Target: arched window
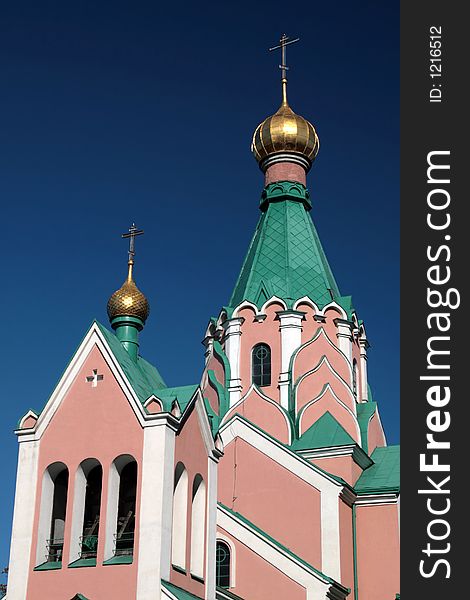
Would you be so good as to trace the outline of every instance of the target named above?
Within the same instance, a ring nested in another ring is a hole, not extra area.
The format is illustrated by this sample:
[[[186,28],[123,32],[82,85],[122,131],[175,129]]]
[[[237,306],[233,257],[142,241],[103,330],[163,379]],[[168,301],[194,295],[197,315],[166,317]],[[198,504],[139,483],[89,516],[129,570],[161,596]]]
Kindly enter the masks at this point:
[[[101,464],[95,459],[90,458],[82,462],[77,470],[75,481],[75,488],[70,553],[70,562],[80,559],[96,559],[100,522],[102,479],[103,470]]]
[[[266,344],[257,344],[252,351],[252,382],[258,386],[267,386],[271,384],[271,348]]]
[[[67,467],[63,463],[57,462],[49,466],[46,470],[43,477],[40,514],[38,531],[37,564],[41,564],[45,562],[62,562],[62,554],[63,550],[68,488],[69,474]]]
[[[357,399],[357,392],[358,394],[357,388],[358,372],[358,368],[356,359],[353,360],[352,377],[352,384],[353,394],[356,399]]]
[[[230,562],[231,564],[230,550],[229,546],[225,542],[217,541],[216,548],[216,585],[222,588],[230,588]]]
[[[204,577],[205,536],[206,508],[206,489],[204,481],[199,473],[194,479],[192,493],[191,530],[191,559],[190,570],[192,575],[200,578]]]
[[[172,544],[172,564],[185,570],[186,560],[187,519],[188,487],[188,474],[183,464],[179,462],[175,469],[173,504]]]
[[[83,525],[81,543],[81,558],[96,558],[99,532],[102,483],[102,469],[101,465],[97,465],[90,470],[87,477],[84,512]]]
[[[108,498],[106,524],[105,549],[104,558],[108,560],[115,556],[123,556],[132,557],[134,545],[137,479],[137,463],[131,455],[121,455],[115,459],[110,467],[108,489]]]

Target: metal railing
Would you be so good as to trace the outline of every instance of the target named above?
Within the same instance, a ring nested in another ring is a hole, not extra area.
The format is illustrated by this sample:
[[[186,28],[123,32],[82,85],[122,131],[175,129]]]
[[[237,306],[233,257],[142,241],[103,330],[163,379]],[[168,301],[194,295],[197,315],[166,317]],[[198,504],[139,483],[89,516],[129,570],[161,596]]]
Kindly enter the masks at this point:
[[[46,542],[47,553],[46,556],[46,562],[61,562],[62,560],[63,549],[64,541],[63,539],[47,539]]]
[[[134,536],[134,532],[124,532],[119,534],[118,533],[114,534],[114,556],[133,556]]]

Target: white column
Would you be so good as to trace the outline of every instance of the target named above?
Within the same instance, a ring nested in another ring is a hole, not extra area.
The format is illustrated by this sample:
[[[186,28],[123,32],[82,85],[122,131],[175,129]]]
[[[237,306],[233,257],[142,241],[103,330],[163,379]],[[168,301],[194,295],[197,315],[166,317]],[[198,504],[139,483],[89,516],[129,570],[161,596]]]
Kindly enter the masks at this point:
[[[136,600],[158,600],[161,596],[161,578],[168,580],[170,575],[172,514],[175,431],[166,420],[162,419],[144,428],[144,438],[140,503],[138,568]]]
[[[363,402],[368,401],[368,389],[367,366],[367,349],[369,344],[365,338],[361,338],[359,341],[360,347],[360,359],[361,367],[360,371],[361,383],[361,398]]]
[[[321,490],[321,540],[322,562],[322,571],[337,581],[341,581],[340,531],[339,510],[339,493],[338,489]]]
[[[205,578],[205,600],[215,600],[216,596],[216,541],[217,519],[217,462],[209,456],[208,461],[207,507],[206,526],[206,555]]]
[[[289,374],[290,360],[294,352],[301,344],[302,322],[304,318],[304,313],[299,311],[289,310],[287,311],[281,311],[277,312],[280,323],[281,345],[281,368],[279,378],[280,400],[281,405],[288,411],[289,406],[288,398],[289,390]]]
[[[338,329],[337,333],[338,343],[339,349],[345,354],[348,359],[352,368],[352,339],[351,322],[341,319],[335,319],[334,322]],[[350,385],[352,385],[352,376],[351,378]]]
[[[8,599],[13,600],[26,600],[33,529],[38,470],[39,440],[23,441],[19,438],[19,452],[15,498],[12,532],[8,584]]]
[[[231,378],[229,382],[229,389],[230,408],[240,399],[242,386],[240,376],[240,360],[241,326],[245,319],[241,317],[226,320],[224,324],[225,332],[225,352],[230,364],[231,374]]]

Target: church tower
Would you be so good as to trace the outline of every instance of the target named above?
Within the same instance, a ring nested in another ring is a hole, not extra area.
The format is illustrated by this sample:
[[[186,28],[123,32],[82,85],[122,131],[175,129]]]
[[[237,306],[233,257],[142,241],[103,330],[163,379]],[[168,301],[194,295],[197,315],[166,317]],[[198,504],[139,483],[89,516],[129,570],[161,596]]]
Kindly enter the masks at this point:
[[[314,125],[291,109],[287,95],[286,46],[295,41],[283,36],[278,47],[282,53],[282,104],[275,114],[262,121],[253,134],[252,151],[265,178],[259,205],[261,215],[228,305],[209,323],[206,334],[207,364],[201,385],[217,418],[225,452],[219,468],[218,549],[224,555],[237,555],[235,584],[226,576],[225,583],[242,598],[298,597],[287,581],[295,577],[295,566],[280,576],[287,551],[311,567],[307,597],[339,597],[349,589],[349,598],[368,600],[394,598],[399,589],[398,574],[398,447],[387,447],[377,405],[368,384],[367,363],[368,342],[364,322],[359,319],[350,296],[340,293],[311,216],[312,207],[306,179],[319,150],[319,139]],[[246,530],[256,537],[265,536],[264,560],[242,558],[254,542]],[[276,567],[262,593],[255,565],[261,570]],[[280,554],[274,564],[272,544],[276,543]],[[333,579],[334,592],[328,589],[327,579]]]
[[[133,225],[123,237],[130,238],[127,279],[110,298],[107,307],[112,332],[97,322],[93,322],[42,411],[30,410],[18,423],[19,455],[8,586],[8,600],[109,600],[154,600],[158,598],[175,598],[174,591],[183,589],[207,600],[215,599],[215,527],[217,476],[217,463],[222,453],[220,441],[209,420],[200,390],[197,385],[168,388],[157,370],[139,354],[139,335],[149,315],[149,303],[134,281],[134,240],[141,232]]]
[[[124,236],[130,241],[126,280],[110,298],[107,307],[111,329],[93,321],[42,411],[30,409],[18,423],[19,453],[7,600],[383,600],[393,600],[399,592],[399,446],[388,446],[368,381],[367,356],[369,346],[364,323],[359,317],[350,296],[341,294],[324,252],[313,219],[307,176],[320,148],[315,126],[292,110],[287,94],[286,46],[298,40],[280,39],[282,100],[279,109],[255,128],[251,150],[265,179],[259,203],[260,218],[229,301],[208,324],[204,338],[205,360],[200,383],[168,387],[157,369],[142,357],[139,336],[150,314],[149,302],[135,283],[135,238],[143,233],[133,225]]]

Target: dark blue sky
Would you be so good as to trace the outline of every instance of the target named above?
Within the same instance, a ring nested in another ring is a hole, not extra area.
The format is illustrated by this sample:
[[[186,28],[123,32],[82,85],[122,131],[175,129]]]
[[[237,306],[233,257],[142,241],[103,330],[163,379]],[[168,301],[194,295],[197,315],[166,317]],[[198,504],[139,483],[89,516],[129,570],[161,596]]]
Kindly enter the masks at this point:
[[[0,567],[7,563],[18,442],[12,432],[18,419],[29,407],[42,408],[69,359],[94,317],[107,325],[106,301],[125,278],[126,246],[119,236],[134,220],[147,234],[138,239],[136,280],[151,302],[152,312],[141,338],[141,353],[158,367],[169,385],[198,382],[203,364],[202,340],[207,321],[227,303],[257,221],[262,175],[248,149],[255,126],[280,104],[278,57],[266,51],[285,32],[302,38],[289,52],[289,99],[293,109],[315,123],[322,144],[308,181],[314,205],[312,214],[342,294],[352,294],[359,316],[364,319],[371,344],[369,363],[370,380],[390,443],[398,442],[399,362],[399,58],[398,2],[199,2],[17,1],[0,7],[0,65],[3,83],[0,98],[0,187],[2,212],[3,330],[1,417],[2,471],[0,530]]]

